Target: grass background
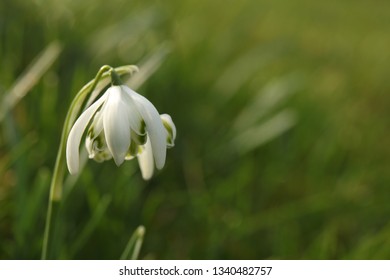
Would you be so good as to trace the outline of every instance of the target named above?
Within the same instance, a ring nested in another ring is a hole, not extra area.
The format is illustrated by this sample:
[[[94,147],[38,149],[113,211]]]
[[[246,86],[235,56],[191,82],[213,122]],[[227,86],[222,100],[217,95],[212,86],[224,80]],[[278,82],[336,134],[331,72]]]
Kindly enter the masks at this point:
[[[134,229],[141,224],[147,228],[140,258],[160,259],[390,259],[390,151],[389,147],[390,103],[390,39],[389,2],[384,0],[364,1],[254,0],[112,1],[30,1],[16,0],[0,2],[0,91],[2,119],[0,125],[0,259],[36,259],[40,257],[50,179],[66,112],[74,95],[105,64],[116,66],[127,64],[152,65],[155,70],[138,89],[163,113],[170,113],[177,127],[176,147],[168,151],[166,167],[149,182],[143,182],[136,161],[128,161],[119,168],[111,161],[100,164],[89,161],[77,181],[68,180],[68,196],[65,202],[59,235],[61,242],[59,259],[118,259]],[[6,103],[7,97],[22,92],[20,76],[33,72],[30,66],[48,46],[55,46],[58,53],[37,78],[26,76],[31,85],[13,107]]]

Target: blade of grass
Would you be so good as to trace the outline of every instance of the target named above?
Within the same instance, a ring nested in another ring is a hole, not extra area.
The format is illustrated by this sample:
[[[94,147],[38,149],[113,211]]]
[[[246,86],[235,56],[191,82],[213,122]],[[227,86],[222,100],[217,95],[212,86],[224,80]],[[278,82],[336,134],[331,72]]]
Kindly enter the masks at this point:
[[[238,131],[250,127],[273,110],[282,103],[286,101],[288,97],[297,92],[297,91],[301,86],[301,77],[296,73],[290,73],[282,77],[279,77],[270,82],[258,92],[248,104],[236,118],[233,124],[234,129]]]
[[[132,76],[128,82],[128,84],[131,88],[136,89],[140,87],[160,66],[165,58],[169,53],[171,49],[168,43],[163,43],[149,56],[142,62],[140,64],[139,71]]]
[[[134,260],[138,259],[139,255],[142,245],[145,232],[145,227],[141,225],[134,232],[130,238],[127,244],[125,249],[122,254],[120,258],[121,260],[125,260],[129,259]]]
[[[89,238],[98,225],[105,213],[112,199],[110,195],[105,195],[100,201],[94,211],[94,212],[92,216],[80,234],[75,240],[70,249],[70,256],[72,257],[82,248]]]
[[[286,109],[276,114],[266,121],[258,125],[252,127],[242,132],[236,132],[237,136],[232,140],[232,144],[237,151],[242,154],[246,153],[270,141],[279,136],[291,128],[296,124],[297,120],[296,114],[290,109]]]
[[[0,123],[4,118],[4,117],[18,102],[20,100],[28,93],[55,61],[58,57],[61,51],[61,46],[59,42],[55,41],[50,44],[43,50],[26,70],[16,81],[9,91],[5,93],[4,97],[0,106]]]

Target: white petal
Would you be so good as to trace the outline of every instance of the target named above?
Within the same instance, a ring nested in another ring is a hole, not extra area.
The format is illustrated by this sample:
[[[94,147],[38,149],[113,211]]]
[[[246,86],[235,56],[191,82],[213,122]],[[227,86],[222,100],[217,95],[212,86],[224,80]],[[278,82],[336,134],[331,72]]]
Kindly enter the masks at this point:
[[[129,115],[128,108],[126,104],[123,100],[121,90],[119,86],[113,86],[107,90],[107,100],[104,107],[102,112],[103,118],[103,122],[104,132],[108,148],[113,156],[115,163],[119,166],[124,160],[130,144],[130,130]]]
[[[105,94],[100,98],[82,113],[76,121],[73,126],[68,135],[66,151],[67,164],[70,174],[76,174],[79,169],[79,147],[82,136],[87,126],[94,114],[101,105],[106,99],[106,94]]]
[[[94,154],[93,143],[93,139],[89,136],[87,134],[85,141],[85,146],[86,148],[90,159],[93,158]]]
[[[131,128],[138,134],[140,135],[144,134],[144,131],[140,131],[142,130],[142,117],[138,110],[136,103],[132,97],[131,94],[131,90],[126,86],[121,86],[122,91],[123,95],[122,96],[124,100],[124,101],[128,108],[128,112],[132,112],[129,115],[129,120]]]
[[[171,115],[165,114],[161,114],[160,116],[164,123],[165,121],[168,126],[169,126],[172,131],[172,140],[173,144],[176,138],[176,127],[172,120],[173,119],[169,116]]]
[[[142,175],[143,179],[145,180],[149,180],[152,176],[154,171],[154,167],[153,154],[150,140],[148,138],[144,146],[144,150],[137,156]]]
[[[105,105],[104,103],[102,107],[97,113],[96,111],[96,113],[91,124],[91,127],[93,130],[94,139],[102,132],[103,128],[103,120],[102,113],[104,109]]]
[[[157,110],[151,102],[144,97],[135,92],[130,89],[127,89],[131,92],[131,96],[136,102],[137,107],[146,125],[146,129],[150,140],[155,163],[158,170],[164,167],[166,156],[166,132],[161,119]]]

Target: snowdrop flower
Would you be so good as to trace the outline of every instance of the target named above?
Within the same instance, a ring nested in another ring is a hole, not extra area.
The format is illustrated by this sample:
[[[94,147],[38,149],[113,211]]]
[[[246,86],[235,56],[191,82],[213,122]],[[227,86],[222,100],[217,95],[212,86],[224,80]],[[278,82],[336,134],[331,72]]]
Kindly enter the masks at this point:
[[[176,128],[170,116],[166,114],[160,115],[155,107],[149,100],[135,92],[125,85],[118,83],[114,83],[104,94],[81,114],[74,124],[68,136],[66,151],[68,169],[71,174],[76,174],[79,170],[79,147],[84,132],[86,132],[85,144],[90,158],[100,162],[107,160],[113,159],[117,166],[121,165],[125,160],[130,160],[137,157],[141,170],[142,175],[145,180],[150,179],[153,174],[155,165],[158,170],[164,167],[166,156],[166,149],[174,146],[174,142],[176,135]]]

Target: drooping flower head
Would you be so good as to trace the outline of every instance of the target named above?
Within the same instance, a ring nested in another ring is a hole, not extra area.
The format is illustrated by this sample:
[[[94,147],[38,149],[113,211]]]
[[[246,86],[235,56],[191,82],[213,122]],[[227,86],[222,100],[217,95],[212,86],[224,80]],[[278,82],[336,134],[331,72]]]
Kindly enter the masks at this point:
[[[84,132],[86,132],[85,144],[90,158],[100,162],[113,158],[117,166],[121,165],[124,160],[130,160],[137,156],[142,175],[145,180],[150,179],[153,174],[155,165],[158,170],[164,167],[166,156],[166,149],[173,146],[176,135],[176,128],[170,116],[166,114],[160,115],[155,107],[149,100],[122,84],[114,70],[111,71],[112,86],[108,88],[104,94],[81,114],[74,124],[69,134],[67,144],[66,152],[68,169],[71,174],[76,174],[79,170],[79,148]]]

